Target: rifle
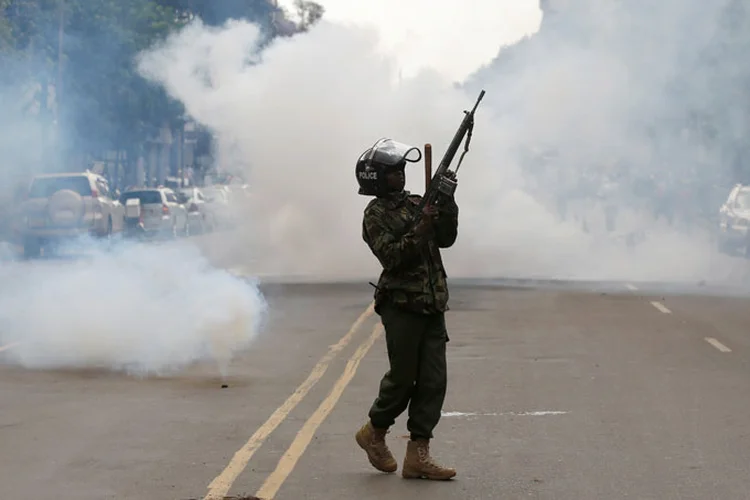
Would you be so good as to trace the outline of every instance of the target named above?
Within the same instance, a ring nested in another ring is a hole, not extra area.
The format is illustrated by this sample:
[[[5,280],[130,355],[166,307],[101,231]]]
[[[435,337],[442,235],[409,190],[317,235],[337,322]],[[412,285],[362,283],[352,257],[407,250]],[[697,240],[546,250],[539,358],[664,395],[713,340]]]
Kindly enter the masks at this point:
[[[457,173],[466,154],[469,150],[469,146],[471,141],[474,123],[474,114],[486,92],[482,89],[472,111],[464,111],[465,115],[457,131],[447,149],[427,188],[412,222],[413,224],[417,224],[424,214],[422,212],[425,206],[434,204],[439,194],[443,194],[449,196],[453,196],[457,186],[457,182],[445,176],[465,136],[466,140],[463,151],[459,159],[455,172]]]

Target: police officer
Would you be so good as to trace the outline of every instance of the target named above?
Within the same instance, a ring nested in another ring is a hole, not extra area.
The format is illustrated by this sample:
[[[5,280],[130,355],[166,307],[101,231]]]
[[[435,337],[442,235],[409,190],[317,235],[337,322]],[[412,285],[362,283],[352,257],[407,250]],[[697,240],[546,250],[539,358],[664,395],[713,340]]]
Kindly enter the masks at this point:
[[[402,469],[402,477],[444,480],[454,478],[456,471],[438,464],[431,456],[429,445],[441,415],[447,385],[446,344],[449,340],[444,317],[449,296],[445,271],[439,249],[451,247],[457,238],[458,208],[453,197],[441,195],[435,206],[426,206],[416,227],[407,227],[417,211],[421,197],[405,191],[405,167],[408,162],[418,162],[422,156],[419,149],[388,139],[382,139],[361,155],[356,165],[356,177],[360,187],[358,194],[375,197],[364,210],[362,236],[383,269],[375,290],[375,311],[380,317],[384,327],[390,368],[381,379],[378,394],[369,411],[369,419],[356,434],[356,441],[365,452],[372,466],[383,472],[395,472],[398,466],[385,441],[386,434],[398,416],[408,409],[407,427],[410,437]],[[455,181],[455,173],[449,172],[446,176]],[[418,158],[410,158],[415,151]]]

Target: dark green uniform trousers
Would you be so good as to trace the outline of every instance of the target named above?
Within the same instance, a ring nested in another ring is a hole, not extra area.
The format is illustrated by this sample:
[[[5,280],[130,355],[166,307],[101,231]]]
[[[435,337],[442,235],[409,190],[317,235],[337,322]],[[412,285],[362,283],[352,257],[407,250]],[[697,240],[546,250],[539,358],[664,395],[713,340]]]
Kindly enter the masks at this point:
[[[409,407],[407,427],[412,439],[431,439],[433,430],[440,419],[447,388],[446,344],[448,337],[443,313],[424,315],[403,310],[389,304],[384,304],[381,308],[380,313],[385,332],[387,351],[390,367],[380,382],[379,393],[369,412],[370,421],[376,428],[386,428],[392,426],[397,418]]]

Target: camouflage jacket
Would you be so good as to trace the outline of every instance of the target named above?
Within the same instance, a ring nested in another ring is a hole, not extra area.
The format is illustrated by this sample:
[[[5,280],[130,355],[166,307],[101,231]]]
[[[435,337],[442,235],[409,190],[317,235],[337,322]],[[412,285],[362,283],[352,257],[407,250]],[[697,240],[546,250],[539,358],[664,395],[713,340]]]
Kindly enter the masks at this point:
[[[446,274],[439,249],[451,247],[457,238],[458,218],[458,207],[453,199],[443,203],[431,232],[420,237],[411,230],[403,235],[404,230],[418,208],[421,197],[405,191],[386,197],[373,199],[364,210],[362,237],[383,267],[375,294],[376,312],[384,300],[414,312],[429,314],[448,310],[449,295]]]

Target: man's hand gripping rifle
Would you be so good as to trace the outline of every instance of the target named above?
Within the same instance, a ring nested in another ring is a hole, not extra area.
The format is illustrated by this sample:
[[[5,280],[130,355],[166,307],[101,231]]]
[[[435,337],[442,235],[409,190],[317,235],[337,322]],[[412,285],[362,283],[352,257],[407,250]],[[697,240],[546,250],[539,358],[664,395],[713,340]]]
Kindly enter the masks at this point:
[[[475,113],[486,92],[482,89],[472,111],[464,111],[465,115],[431,180],[425,194],[422,198],[414,217],[412,226],[419,225],[426,212],[426,207],[433,207],[441,194],[450,197],[454,195],[457,185],[455,176],[466,154],[469,150],[473,130]],[[462,142],[466,136],[464,148],[455,170],[451,176],[449,168]]]

